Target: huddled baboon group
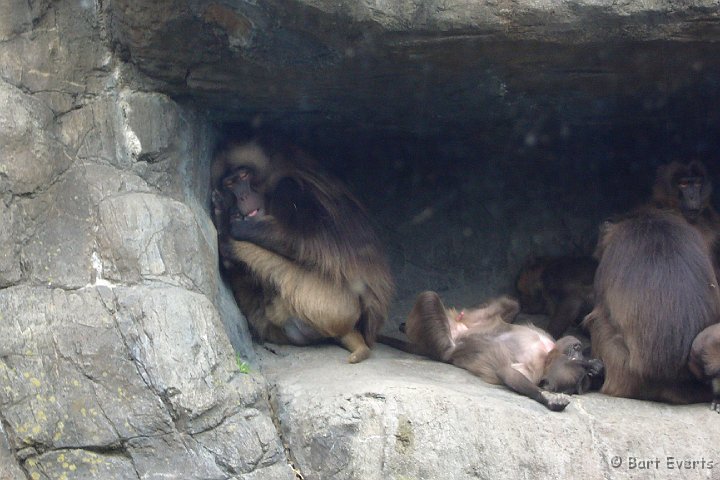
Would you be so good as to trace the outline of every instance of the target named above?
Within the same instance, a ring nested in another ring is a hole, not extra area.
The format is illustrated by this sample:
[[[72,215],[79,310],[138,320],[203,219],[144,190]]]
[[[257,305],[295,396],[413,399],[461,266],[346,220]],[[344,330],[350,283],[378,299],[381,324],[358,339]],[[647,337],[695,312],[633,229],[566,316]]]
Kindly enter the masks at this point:
[[[255,338],[273,343],[303,345],[333,338],[350,352],[349,363],[367,360],[376,341],[466,369],[488,383],[501,384],[558,412],[570,402],[566,394],[580,394],[595,388],[608,395],[673,403],[711,402],[712,408],[720,412],[720,291],[717,280],[720,270],[720,216],[710,203],[711,181],[702,162],[672,163],[659,167],[651,198],[642,206],[602,223],[594,256],[530,258],[517,276],[516,291],[519,301],[507,296],[491,299],[479,307],[458,310],[446,307],[437,293],[430,291],[420,293],[403,326],[407,340],[379,336],[393,296],[394,285],[384,250],[361,203],[337,180],[321,171],[318,164],[296,147],[271,138],[258,137],[246,142],[228,141],[219,148],[212,165],[212,210],[223,269]],[[513,323],[519,312],[548,314],[547,329]],[[589,337],[590,355],[580,340],[564,333],[575,326]]]

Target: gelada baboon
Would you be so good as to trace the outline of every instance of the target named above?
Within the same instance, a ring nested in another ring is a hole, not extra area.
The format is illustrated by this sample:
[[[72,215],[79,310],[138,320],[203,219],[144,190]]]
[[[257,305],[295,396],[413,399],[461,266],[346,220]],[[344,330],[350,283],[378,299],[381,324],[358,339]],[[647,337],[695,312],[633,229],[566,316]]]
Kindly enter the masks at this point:
[[[703,329],[720,320],[720,299],[717,283],[706,245],[698,231],[690,226],[682,217],[670,211],[644,210],[620,219],[615,223],[606,222],[602,228],[596,253],[599,263],[595,278],[595,307],[583,322],[590,333],[592,354],[604,362],[605,368],[605,381],[600,392],[615,396],[660,401],[677,404],[709,401],[709,388],[693,378],[688,368],[688,359],[693,340]]]
[[[533,314],[540,313],[547,314],[550,318],[547,329],[552,337],[559,338],[570,326],[578,324],[593,307],[593,282],[597,261],[591,257],[582,257],[562,256],[560,257],[541,257],[529,259],[522,268],[516,283],[521,308],[523,312]]]
[[[437,292],[427,291],[420,294],[406,321],[404,329],[410,344],[406,350],[463,368],[492,384],[502,384],[514,391],[537,401],[553,411],[561,411],[569,404],[569,398],[563,393],[584,393],[590,384],[591,377],[601,375],[603,366],[599,360],[588,360],[583,357],[581,342],[573,337],[565,337],[556,342],[543,330],[528,325],[515,325],[510,323],[519,311],[518,303],[510,297],[500,297],[478,308],[458,311],[444,306]],[[540,386],[552,391],[544,391]]]
[[[700,332],[693,342],[689,362],[689,367],[692,372],[699,380],[711,383],[713,395],[711,407],[714,411],[720,413],[720,324],[714,324]]]
[[[380,244],[361,205],[338,181],[320,172],[315,162],[294,147],[268,141],[255,140],[248,143],[230,143],[216,154],[212,168],[214,217],[218,232],[220,252],[238,303],[249,320],[252,332],[260,340],[301,345],[329,338],[336,339],[351,352],[349,362],[354,363],[365,360],[386,317],[393,290],[391,275]]]
[[[711,206],[712,183],[702,162],[695,160],[688,163],[673,162],[669,164],[658,167],[652,195],[652,206],[663,209],[667,209],[679,212],[692,225],[699,230],[710,250],[716,272],[716,276],[720,275],[720,214]]]

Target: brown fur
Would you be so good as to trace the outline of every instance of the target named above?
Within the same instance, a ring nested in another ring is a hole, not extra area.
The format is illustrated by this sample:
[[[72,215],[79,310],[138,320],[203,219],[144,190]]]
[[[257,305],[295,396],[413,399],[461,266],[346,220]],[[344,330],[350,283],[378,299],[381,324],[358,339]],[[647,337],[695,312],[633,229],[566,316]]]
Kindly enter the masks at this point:
[[[338,181],[320,173],[315,162],[295,148],[257,140],[243,144],[229,144],[217,154],[211,171],[214,186],[215,220],[219,233],[222,257],[229,268],[229,277],[238,302],[248,318],[254,334],[260,339],[281,343],[305,344],[323,338],[335,338],[353,352],[349,361],[356,362],[366,358],[386,317],[393,290],[393,282],[380,244],[363,209],[358,202]],[[234,198],[223,185],[223,180],[240,166],[251,171],[251,194],[261,196],[265,211],[248,221],[232,223],[223,198]],[[302,335],[290,335],[290,328],[302,330]]]
[[[540,381],[539,386],[548,391],[571,394],[575,393],[582,394],[590,390],[594,385],[593,381],[599,372],[593,370],[593,375],[589,375],[590,361],[584,361],[582,354],[583,345],[575,336],[564,336],[557,341],[554,349],[549,352],[546,358],[544,375]],[[572,356],[566,352],[573,352]]]
[[[678,215],[667,211],[649,210],[633,214],[615,223],[605,223],[597,247],[599,264],[595,277],[595,306],[584,322],[590,333],[593,354],[605,363],[606,374],[602,392],[610,395],[675,403],[691,403],[708,400],[708,390],[692,379],[687,365],[692,342],[699,332],[720,319],[720,298],[707,247],[700,234]]]
[[[705,166],[702,162],[696,160],[686,163],[674,162],[658,167],[652,193],[652,207],[671,210],[682,214],[684,218],[700,232],[709,248],[713,260],[716,276],[720,276],[720,215],[711,204],[712,183]],[[685,193],[681,186],[684,181],[692,183]],[[693,183],[698,186],[693,191]]]
[[[700,332],[693,342],[690,355],[689,366],[692,373],[701,381],[711,383],[713,394],[713,399],[711,403],[711,408],[720,414],[720,324],[714,324]]]
[[[549,315],[550,319],[547,330],[553,338],[559,338],[572,324],[578,324],[593,308],[593,280],[597,262],[592,257],[541,257],[529,259],[520,271],[516,284],[522,311],[526,313],[541,313]]]
[[[579,341],[565,340],[557,345],[564,351],[556,351],[553,339],[544,331],[535,327],[510,323],[519,311],[518,302],[508,297],[500,297],[478,308],[459,311],[444,306],[440,298],[434,291],[420,293],[404,327],[410,343],[409,350],[465,369],[491,384],[502,384],[519,393],[537,401],[554,411],[564,410],[570,400],[565,396],[541,390],[538,386],[543,380],[548,385],[557,387],[568,393],[575,393],[573,386],[581,384],[581,377],[598,373],[602,370],[599,361],[591,364],[582,359]],[[585,367],[578,370],[563,369],[555,360],[561,359],[571,365],[570,355]]]

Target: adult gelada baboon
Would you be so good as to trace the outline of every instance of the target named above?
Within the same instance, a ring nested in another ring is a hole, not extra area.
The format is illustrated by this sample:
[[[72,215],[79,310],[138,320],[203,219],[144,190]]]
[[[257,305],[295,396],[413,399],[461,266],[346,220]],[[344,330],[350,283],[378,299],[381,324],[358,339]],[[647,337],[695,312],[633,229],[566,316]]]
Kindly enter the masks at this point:
[[[720,215],[711,204],[712,183],[704,164],[696,159],[687,163],[674,162],[658,167],[652,194],[652,206],[663,209],[668,209],[681,213],[683,217],[700,232],[709,248],[716,272],[716,276],[720,276]]]
[[[218,230],[221,255],[237,300],[257,338],[273,342],[302,345],[326,338],[335,338],[352,353],[348,360],[353,363],[365,360],[386,317],[393,290],[393,284],[383,250],[361,205],[340,182],[321,172],[315,162],[293,146],[260,139],[244,143],[230,143],[222,148],[216,156],[212,167],[214,218]]]
[[[720,320],[720,298],[716,279],[706,245],[701,235],[680,216],[672,212],[659,210],[645,210],[631,214],[613,223],[607,222],[603,225],[596,254],[600,260],[595,277],[595,307],[583,322],[590,332],[592,354],[603,361],[605,368],[605,381],[600,391],[610,395],[680,404],[709,401],[710,389],[696,380],[688,370],[688,360],[693,340],[703,329]]]
[[[589,388],[592,377],[602,375],[602,363],[598,360],[584,358],[580,341],[574,337],[564,337],[556,342],[544,331],[533,326],[510,324],[520,310],[517,301],[509,297],[497,298],[478,308],[462,310],[446,308],[436,292],[427,291],[420,294],[406,321],[404,329],[410,343],[406,348],[394,341],[394,346],[463,368],[491,384],[504,385],[514,391],[537,401],[553,411],[561,411],[568,405],[569,399],[564,393],[584,393]]]

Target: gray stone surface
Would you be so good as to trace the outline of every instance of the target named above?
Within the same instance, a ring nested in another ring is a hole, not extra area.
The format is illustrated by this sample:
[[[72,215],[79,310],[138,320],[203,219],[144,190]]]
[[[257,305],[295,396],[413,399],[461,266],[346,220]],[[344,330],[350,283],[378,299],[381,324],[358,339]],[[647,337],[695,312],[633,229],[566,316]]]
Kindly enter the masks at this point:
[[[104,453],[97,453],[93,451],[78,449],[64,449],[50,452],[28,459],[24,466],[31,479],[43,480],[62,479],[70,479],[87,480],[104,478],[109,479],[124,479],[131,480],[139,478],[138,473],[134,467],[131,460],[122,454]]]
[[[110,35],[126,49],[126,53],[141,70],[158,81],[162,90],[196,99],[213,110],[219,118],[280,124],[290,131],[305,130],[310,136],[322,129],[326,136],[362,131],[409,135],[427,135],[518,118],[518,96],[542,93],[548,101],[582,112],[599,108],[590,97],[639,94],[642,86],[661,78],[670,79],[671,90],[696,80],[692,68],[714,69],[718,62],[712,43],[720,40],[720,17],[715,0],[699,0],[679,3],[669,0],[605,2],[596,0],[467,2],[461,0],[421,2],[401,0],[380,2],[319,0],[244,2],[230,4],[173,0],[141,4],[128,0],[117,0],[109,3]],[[659,57],[677,55],[677,60],[664,64]],[[673,41],[660,47],[654,41]]]
[[[49,1],[27,2],[20,0],[6,0],[0,3],[0,16],[3,20],[0,24],[0,40],[6,40],[16,35],[27,31],[31,29],[33,22],[37,20],[47,9]]]
[[[94,289],[72,292],[36,287],[14,287],[0,291],[2,342],[2,367],[4,389],[0,403],[4,419],[11,428],[12,445],[18,449],[40,445],[58,448],[75,448],[91,445],[101,448],[117,446],[122,439],[172,430],[172,421],[162,402],[147,386],[131,357],[115,320],[98,290]]]
[[[25,93],[0,79],[0,193],[26,194],[41,188],[47,188],[50,183],[56,180],[57,176],[69,166],[71,159],[63,150],[62,145],[56,141],[51,132],[53,113],[42,101]]]
[[[124,478],[129,467],[139,478],[226,478],[259,470],[283,461],[284,453],[268,411],[262,378],[239,372],[235,356],[224,334],[216,310],[205,296],[179,288],[160,285],[141,287],[91,287],[71,292],[41,287],[13,287],[0,291],[0,410],[13,452],[23,452],[24,467],[53,479],[62,472],[68,474],[83,463],[77,474],[83,479],[106,472],[109,478]],[[94,460],[80,460],[90,454]],[[55,460],[64,455],[67,461]]]
[[[110,165],[115,167],[126,176],[132,173],[142,179],[146,189],[152,187],[171,197],[188,202],[193,198],[205,204],[205,199],[209,197],[209,161],[214,135],[205,118],[192,109],[182,107],[163,94],[139,92],[126,88],[119,88],[114,94],[97,97],[82,106],[63,115],[59,120],[59,133],[62,140],[79,159]]]
[[[92,254],[94,250],[95,211],[98,198],[93,196],[94,191],[88,187],[90,182],[82,165],[76,164],[61,175],[46,190],[19,201],[23,222],[24,234],[28,240],[21,245],[21,258],[31,283],[71,288],[78,288],[91,283],[92,263]]]
[[[0,225],[4,226],[0,232],[0,287],[5,287],[17,283],[20,279],[22,275],[19,258],[19,247],[15,241],[14,233],[18,230],[16,226],[17,214],[17,208],[13,205],[7,205],[4,201],[0,200]]]
[[[239,361],[253,359],[246,325],[236,306],[228,307],[230,296],[218,273],[215,232],[207,212],[209,201],[209,163],[216,134],[202,111],[176,103],[164,94],[144,90],[132,67],[119,60],[105,36],[105,15],[99,3],[64,1],[54,2],[0,1],[0,473],[2,479],[108,478],[256,478],[269,471],[277,478],[293,477],[272,419],[263,378],[257,373],[240,373]],[[233,350],[222,323],[232,326]],[[223,320],[215,303],[222,305]]]
[[[380,344],[369,360],[356,365],[347,365],[343,349],[333,346],[311,348],[273,347],[277,354],[258,348],[263,371],[272,387],[272,399],[284,437],[298,468],[306,479],[400,479],[415,478],[492,479],[543,478],[551,479],[700,478],[717,478],[720,465],[720,430],[711,427],[719,418],[707,405],[673,406],[608,397],[596,393],[573,397],[566,411],[555,413],[502,387],[490,386],[461,369],[397,351]],[[669,457],[679,461],[696,460],[695,467],[681,472]],[[641,470],[632,461],[658,459],[659,466]],[[615,456],[623,462],[618,468],[612,465]]]
[[[164,277],[188,288],[194,289],[214,297],[216,288],[215,279],[217,248],[201,233],[191,209],[184,204],[159,195],[147,193],[134,193],[107,198],[99,204],[99,218],[98,243],[106,278],[120,283],[136,283],[142,279]]]
[[[23,5],[14,0],[3,0],[0,4],[0,31],[6,34],[0,50],[0,75],[3,79],[42,100],[58,115],[67,112],[114,84],[114,78],[108,75],[113,58],[101,38],[102,34],[97,3],[89,1],[33,2]]]
[[[19,464],[17,459],[10,448],[3,425],[0,424],[0,477],[4,480],[25,480],[25,476]]]

